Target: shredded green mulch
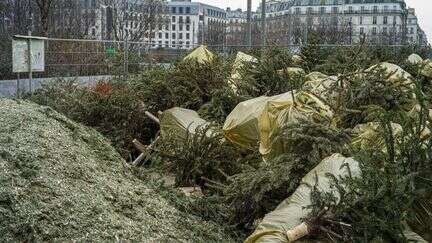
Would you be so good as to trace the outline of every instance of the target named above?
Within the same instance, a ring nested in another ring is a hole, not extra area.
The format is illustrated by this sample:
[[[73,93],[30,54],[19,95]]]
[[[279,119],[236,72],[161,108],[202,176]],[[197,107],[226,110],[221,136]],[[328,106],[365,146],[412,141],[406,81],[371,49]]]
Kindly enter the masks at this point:
[[[143,181],[136,178],[121,157],[111,146],[107,140],[94,130],[75,123],[50,108],[37,105],[30,102],[0,99],[0,241],[113,241],[123,240],[161,242],[183,241],[198,242],[232,241],[223,229],[214,223],[180,211]]]

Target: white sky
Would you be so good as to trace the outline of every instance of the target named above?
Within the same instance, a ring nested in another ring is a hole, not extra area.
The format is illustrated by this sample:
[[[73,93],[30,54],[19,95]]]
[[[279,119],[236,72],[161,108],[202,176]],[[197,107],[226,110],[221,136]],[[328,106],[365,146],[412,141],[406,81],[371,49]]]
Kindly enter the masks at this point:
[[[428,40],[432,42],[432,0],[405,0],[409,7],[415,7],[417,15],[419,19],[420,25],[427,34],[428,36]],[[209,4],[223,8],[230,7],[234,9],[239,8],[246,10],[247,0],[192,0],[197,1]],[[252,0],[252,5],[253,3],[252,9],[255,10],[259,4],[260,4],[261,0]]]

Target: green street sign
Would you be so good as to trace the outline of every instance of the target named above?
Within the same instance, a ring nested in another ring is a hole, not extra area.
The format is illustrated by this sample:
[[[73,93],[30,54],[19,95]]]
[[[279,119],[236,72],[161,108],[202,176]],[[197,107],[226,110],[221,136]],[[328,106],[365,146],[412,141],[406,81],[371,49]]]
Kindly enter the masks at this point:
[[[116,49],[114,48],[107,48],[106,50],[106,54],[109,56],[114,56],[116,53]]]

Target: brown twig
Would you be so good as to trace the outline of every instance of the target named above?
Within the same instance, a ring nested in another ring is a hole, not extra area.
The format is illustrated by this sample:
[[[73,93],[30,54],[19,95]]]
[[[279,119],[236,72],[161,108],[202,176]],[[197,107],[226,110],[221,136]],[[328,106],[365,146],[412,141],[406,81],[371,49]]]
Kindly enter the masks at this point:
[[[340,235],[330,230],[329,230],[322,226],[319,226],[319,229],[322,231],[326,233],[334,236],[340,240],[342,240],[342,242],[344,238]]]

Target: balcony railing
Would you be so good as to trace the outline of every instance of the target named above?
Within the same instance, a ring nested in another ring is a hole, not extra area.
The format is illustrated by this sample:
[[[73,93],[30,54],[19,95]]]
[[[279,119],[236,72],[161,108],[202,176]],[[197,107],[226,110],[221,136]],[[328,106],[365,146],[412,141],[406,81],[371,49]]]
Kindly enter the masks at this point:
[[[314,14],[400,14],[404,12],[403,10],[343,10],[345,11],[339,10],[332,10],[328,11],[316,10],[306,10],[306,12],[298,12],[296,11],[292,13],[287,13],[283,15],[295,15]],[[278,16],[280,15],[276,15],[274,16]]]
[[[345,10],[344,13],[353,14],[394,14],[403,13],[403,11],[401,10]]]

